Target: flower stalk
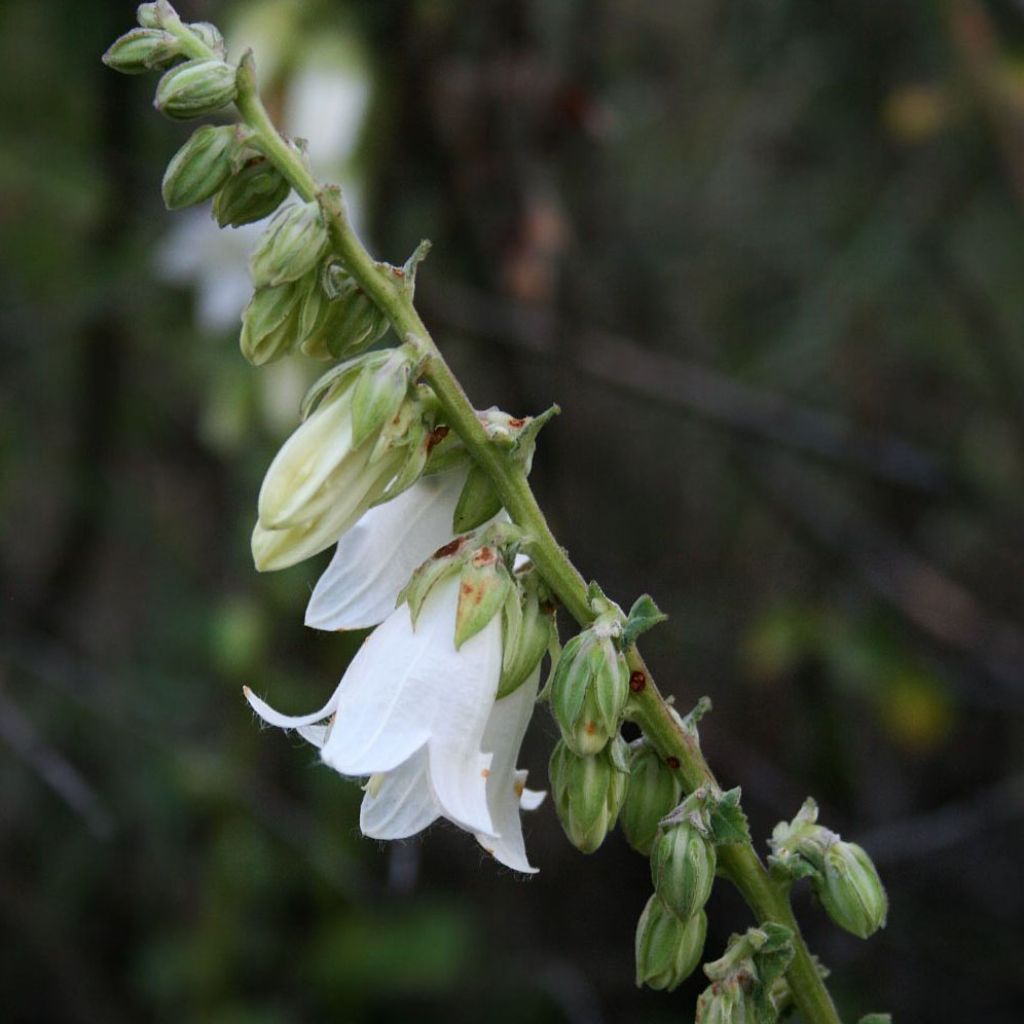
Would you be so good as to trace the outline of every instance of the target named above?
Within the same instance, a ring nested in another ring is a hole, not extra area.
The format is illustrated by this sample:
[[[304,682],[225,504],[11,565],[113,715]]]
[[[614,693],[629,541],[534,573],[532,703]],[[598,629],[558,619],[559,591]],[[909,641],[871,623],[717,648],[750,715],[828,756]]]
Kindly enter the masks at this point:
[[[390,267],[375,261],[352,230],[338,189],[320,185],[311,174],[301,153],[277,131],[258,95],[253,58],[247,52],[238,66],[234,103],[247,129],[244,143],[274,167],[306,204],[318,203],[327,237],[327,251],[337,257],[362,291],[372,300],[416,359],[420,380],[434,392],[444,423],[457,435],[476,466],[489,478],[499,499],[522,536],[521,549],[528,555],[545,584],[582,628],[590,626],[597,618],[586,582],[555,538],[529,484],[526,465],[506,446],[495,444],[414,307],[411,291]],[[798,928],[789,901],[789,885],[769,873],[748,839],[719,846],[717,853],[719,869],[739,889],[760,925],[780,925],[792,933],[793,956],[785,973],[792,999],[806,1024],[839,1024],[839,1016]],[[629,697],[625,712],[638,726],[675,775],[686,794],[701,790],[720,797],[722,790],[702,755],[695,730],[688,728],[659,691],[634,642],[623,650],[629,673]],[[165,34],[174,39],[180,54],[194,61],[223,61],[223,53],[199,31],[185,24],[164,2],[145,6]]]

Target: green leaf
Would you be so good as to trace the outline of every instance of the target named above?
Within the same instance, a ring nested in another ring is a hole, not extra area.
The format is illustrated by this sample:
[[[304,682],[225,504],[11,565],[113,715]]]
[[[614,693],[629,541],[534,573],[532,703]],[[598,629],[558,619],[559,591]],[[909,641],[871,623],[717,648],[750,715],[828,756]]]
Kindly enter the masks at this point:
[[[751,841],[747,819],[740,805],[741,789],[737,787],[726,792],[720,800],[709,804],[711,836],[716,845],[724,845]]]
[[[629,612],[621,638],[622,648],[627,648],[632,645],[641,634],[668,618],[657,606],[652,598],[648,595],[644,594],[636,600]]]

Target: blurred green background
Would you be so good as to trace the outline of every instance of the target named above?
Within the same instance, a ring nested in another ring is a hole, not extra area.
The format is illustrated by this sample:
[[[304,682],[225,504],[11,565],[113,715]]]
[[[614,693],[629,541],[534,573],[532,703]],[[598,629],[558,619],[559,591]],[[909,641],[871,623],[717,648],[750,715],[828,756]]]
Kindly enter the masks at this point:
[[[533,475],[538,494],[578,565],[624,604],[648,589],[672,618],[645,643],[662,685],[685,707],[706,692],[717,706],[702,728],[704,748],[724,783],[741,785],[758,841],[813,792],[828,824],[873,852],[892,897],[889,928],[867,944],[835,931],[802,892],[797,907],[846,1017],[890,1009],[898,1020],[1017,1022],[1024,1012],[1024,758],[1024,62],[1024,8],[1019,2],[832,0],[181,0],[185,17],[219,22],[234,56],[252,39],[270,108],[347,190],[370,248],[397,263],[425,236],[436,246],[421,274],[420,307],[476,403],[532,414],[558,400],[565,412],[544,434]],[[163,166],[189,132],[151,111],[154,77],[122,78],[101,66],[98,55],[134,21],[130,2],[6,0],[0,7],[0,340],[0,574],[0,1020],[16,1022],[511,1022],[617,1024],[690,1020],[699,979],[668,996],[633,989],[632,928],[650,890],[646,864],[616,834],[589,859],[569,848],[549,805],[527,818],[527,841],[540,875],[526,882],[499,868],[454,827],[387,848],[358,837],[358,788],[323,769],[297,739],[258,729],[239,692],[246,683],[286,711],[320,706],[359,639],[304,630],[303,603],[326,557],[276,575],[256,576],[247,549],[261,474],[294,420],[310,367],[248,368],[236,349],[248,235],[214,232],[205,212],[167,215],[158,196]],[[720,885],[710,905],[709,959],[749,920],[737,895]],[[556,732],[542,710],[523,751],[537,786]]]

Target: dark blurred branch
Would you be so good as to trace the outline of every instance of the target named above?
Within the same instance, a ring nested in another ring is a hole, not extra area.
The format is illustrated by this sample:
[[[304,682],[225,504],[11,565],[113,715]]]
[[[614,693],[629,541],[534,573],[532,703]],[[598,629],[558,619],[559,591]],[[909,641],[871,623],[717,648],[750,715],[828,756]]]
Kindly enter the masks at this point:
[[[775,508],[800,529],[800,534],[847,563],[870,589],[931,639],[980,665],[988,677],[1007,690],[1019,695],[1024,689],[1024,631],[1018,625],[989,612],[975,596],[841,497],[836,488],[813,484],[808,474],[774,463],[768,466],[747,462],[748,471]]]
[[[952,481],[938,458],[899,439],[860,434],[839,416],[795,405],[776,394],[737,381],[721,373],[671,355],[644,348],[608,332],[584,329],[578,339],[579,350],[586,355],[571,367],[575,373],[687,413],[736,434],[846,467],[895,485],[938,495],[952,490]],[[455,284],[423,281],[421,302],[429,318],[441,323],[443,327],[494,340],[552,360],[557,357],[556,342],[561,328],[556,314]]]
[[[0,737],[14,754],[21,760],[76,814],[82,818],[92,835],[98,838],[107,838],[113,831],[113,819],[93,788],[67,759],[40,735],[31,719],[10,698],[0,684]]]
[[[857,841],[869,849],[876,861],[890,863],[915,859],[940,852],[969,841],[985,830],[1024,817],[1024,774],[1016,774],[990,787],[976,792],[966,799],[949,803],[930,812],[879,827],[857,837]]]

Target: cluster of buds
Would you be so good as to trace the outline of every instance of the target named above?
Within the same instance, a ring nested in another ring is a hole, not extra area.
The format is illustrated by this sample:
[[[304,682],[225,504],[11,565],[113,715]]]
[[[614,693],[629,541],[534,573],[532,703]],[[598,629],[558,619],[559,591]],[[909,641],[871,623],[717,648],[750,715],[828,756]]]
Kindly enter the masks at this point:
[[[704,972],[711,983],[699,997],[696,1010],[695,1024],[755,1024],[777,1020],[779,1013],[789,1004],[789,991],[783,975],[793,957],[792,934],[785,926],[769,923],[760,928],[749,929],[745,934],[730,936],[725,954],[718,960],[704,965]]]
[[[808,798],[792,822],[782,822],[775,827],[770,844],[772,851],[769,861],[774,875],[790,881],[809,876],[818,900],[835,923],[863,940],[885,926],[888,908],[887,894],[870,857],[858,844],[844,841],[835,833],[817,823],[818,807],[813,799]]]
[[[702,790],[693,794],[660,821],[650,842],[651,869],[654,892],[641,916],[636,932],[636,961],[637,983],[656,988],[674,988],[694,971],[702,954],[707,925],[704,907],[712,890],[717,862],[717,856],[712,830],[708,794]],[[636,755],[647,761],[648,755],[639,747]],[[661,796],[666,796],[670,790],[663,784]]]
[[[624,619],[621,610],[592,587],[591,603],[596,616],[592,624],[567,642],[555,663],[549,686],[550,708],[562,734],[548,766],[556,808],[568,839],[586,854],[597,849],[616,822],[627,793],[629,781],[628,748],[618,733],[629,696],[629,670],[620,643]]]
[[[158,84],[154,104],[162,113],[174,119],[187,120],[215,113],[233,102],[238,92],[235,67],[225,61],[226,49],[220,32],[214,25],[202,22],[185,25],[168,2],[142,3],[137,12],[138,27],[117,39],[103,56],[104,62],[113,69],[128,74],[139,74],[151,71],[164,71]]]

